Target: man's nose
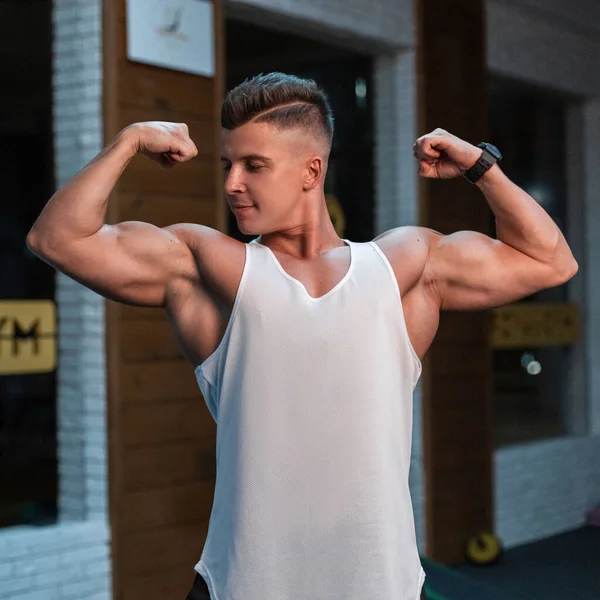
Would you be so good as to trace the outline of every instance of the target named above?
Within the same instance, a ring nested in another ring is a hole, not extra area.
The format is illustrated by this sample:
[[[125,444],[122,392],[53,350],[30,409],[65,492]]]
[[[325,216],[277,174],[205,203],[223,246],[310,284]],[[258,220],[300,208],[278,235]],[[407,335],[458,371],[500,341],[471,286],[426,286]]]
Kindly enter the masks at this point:
[[[237,173],[233,169],[229,171],[229,172],[225,180],[224,188],[226,193],[230,195],[233,195],[237,193],[242,193],[245,191],[245,187]]]

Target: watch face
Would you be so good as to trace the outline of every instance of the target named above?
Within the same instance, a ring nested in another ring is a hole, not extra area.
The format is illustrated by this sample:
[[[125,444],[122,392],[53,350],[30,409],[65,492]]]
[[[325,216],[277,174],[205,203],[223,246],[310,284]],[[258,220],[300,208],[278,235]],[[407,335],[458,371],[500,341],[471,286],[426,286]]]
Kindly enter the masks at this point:
[[[502,156],[502,155],[498,148],[495,146],[491,144],[487,143],[486,145],[486,149],[499,160],[501,160]]]

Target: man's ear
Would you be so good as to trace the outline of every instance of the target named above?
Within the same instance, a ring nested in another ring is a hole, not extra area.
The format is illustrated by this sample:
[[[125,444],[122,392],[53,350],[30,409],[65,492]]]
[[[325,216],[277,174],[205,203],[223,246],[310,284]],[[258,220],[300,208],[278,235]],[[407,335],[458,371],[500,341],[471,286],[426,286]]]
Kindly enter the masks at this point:
[[[304,191],[308,191],[315,188],[321,183],[324,176],[324,162],[321,156],[312,156],[307,162],[306,175],[304,181]]]

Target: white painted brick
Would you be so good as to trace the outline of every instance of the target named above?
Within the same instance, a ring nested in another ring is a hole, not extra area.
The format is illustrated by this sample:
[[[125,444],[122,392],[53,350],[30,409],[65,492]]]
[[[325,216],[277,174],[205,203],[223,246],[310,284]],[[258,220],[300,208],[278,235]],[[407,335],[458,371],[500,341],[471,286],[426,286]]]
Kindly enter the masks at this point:
[[[600,454],[600,436],[567,438],[503,449],[495,453],[495,479],[496,531],[507,548],[551,536],[580,526],[584,523],[586,512],[600,502],[600,462],[596,459]]]
[[[0,587],[0,599],[4,600],[8,598],[16,598],[19,600],[21,595],[30,591],[31,589],[31,581],[26,578],[17,578],[13,577],[4,583],[3,581]]]
[[[11,596],[12,600],[61,600],[60,590],[51,587],[50,588],[39,590],[29,590],[22,593]]]
[[[87,597],[86,600],[110,600],[111,598],[111,594],[110,590],[109,590],[93,594]]]
[[[31,557],[29,556],[16,562],[14,568],[15,577],[27,577],[32,575],[37,572],[46,572],[53,571],[59,568],[61,564],[59,556],[55,554],[51,554],[41,557]]]
[[[83,569],[85,575],[87,576],[106,575],[110,575],[111,570],[111,566],[109,560],[99,560],[92,563],[86,564]]]
[[[71,25],[77,18],[76,8],[72,5],[66,5],[63,3],[55,3],[55,8],[53,12],[53,23],[56,28],[63,31],[68,31],[66,26]]]
[[[83,578],[83,568],[78,564],[67,566],[68,567],[63,567],[59,570],[56,570],[44,573],[35,573],[32,578],[32,586],[35,588],[42,588],[55,587],[67,583],[74,583]]]
[[[87,472],[88,476],[106,481],[107,469],[106,462],[105,460],[97,462],[89,462],[87,468]]]
[[[94,1],[89,3],[88,5],[82,5],[79,10],[80,19],[85,20],[93,20],[94,22],[101,23],[102,19],[102,8],[99,3]]]
[[[109,579],[105,576],[94,578],[87,578],[80,581],[61,585],[60,588],[61,599],[64,600],[86,598],[91,594],[100,594],[109,592]]]
[[[254,21],[260,25],[276,27],[296,33],[301,30],[304,35],[317,38],[329,43],[338,43],[369,51],[394,50],[412,45],[414,41],[413,3],[408,0],[397,0],[393,2],[366,0],[305,0],[301,2],[286,0],[229,0],[227,4],[228,14]]]
[[[108,509],[108,504],[107,500],[103,499],[99,499],[98,501],[91,502],[87,502],[85,506],[86,514],[91,518],[102,518],[105,516]]]
[[[580,27],[575,27],[563,18],[562,22],[543,7],[549,4],[548,0],[539,3],[537,11],[531,9],[531,1],[486,0],[487,22],[487,49],[488,63],[494,71],[510,76],[518,75],[519,79],[572,93],[591,95],[600,95],[600,76],[596,68],[598,52],[598,29],[590,35],[589,24],[585,25],[585,31]],[[587,11],[598,5],[580,0],[567,6],[578,5]],[[514,4],[530,5],[523,8]]]
[[[61,494],[59,501],[60,507],[60,512],[64,514],[68,514],[70,519],[77,520],[83,519],[88,514],[86,513],[85,496],[83,492],[78,495],[69,496],[66,492]]]
[[[417,136],[415,126],[417,116],[416,103],[415,55],[413,51],[407,51],[396,55],[379,57],[375,64],[375,115],[376,141],[375,155],[376,173],[376,234],[403,225],[418,224],[418,187],[412,147]]]
[[[415,56],[413,51],[406,51],[398,54],[376,58],[374,79],[376,147],[375,151],[376,179],[376,234],[401,225],[417,224],[418,198],[412,146],[415,140],[416,100]],[[409,478],[418,547],[420,551],[425,552],[425,492],[422,471],[422,442],[421,387],[419,382],[414,394],[411,468]]]
[[[100,499],[106,494],[107,490],[106,481],[99,481],[88,477],[86,480],[86,489],[89,495],[94,495]]]
[[[90,412],[85,413],[82,420],[83,424],[87,429],[91,429],[99,431],[105,431],[106,421],[105,411],[103,411],[101,406],[94,404],[91,408]],[[104,461],[106,455],[104,447],[94,447],[89,454],[86,448],[85,458],[97,458]],[[99,449],[103,452],[98,453]]]
[[[75,25],[75,29],[74,30],[77,35],[86,38],[90,37],[97,35],[100,31],[101,27],[101,23],[99,20],[89,19],[84,20],[78,19]]]
[[[61,565],[66,566],[70,565],[75,561],[80,564],[84,564],[103,559],[107,556],[108,548],[104,545],[89,545],[91,546],[71,550],[67,550],[61,553],[60,558]]]
[[[105,443],[106,439],[106,435],[105,432],[99,432],[91,431],[87,433],[87,442],[91,444],[100,444]]]

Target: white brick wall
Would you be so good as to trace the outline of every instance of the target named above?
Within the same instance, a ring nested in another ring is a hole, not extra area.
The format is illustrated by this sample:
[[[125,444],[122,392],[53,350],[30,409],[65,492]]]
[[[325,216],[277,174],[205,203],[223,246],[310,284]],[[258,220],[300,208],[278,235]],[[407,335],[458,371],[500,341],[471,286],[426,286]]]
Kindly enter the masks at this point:
[[[557,21],[563,29],[571,29],[579,31],[583,35],[595,37],[600,29],[600,4],[594,0],[572,0],[568,2],[561,0],[500,0],[509,7],[515,7],[529,12],[536,19],[540,17],[547,21]]]
[[[420,381],[415,390],[414,394],[412,452],[411,457],[411,468],[409,476],[409,484],[413,509],[415,525],[415,530],[419,552],[424,555],[426,552],[426,535],[425,474],[423,466],[423,459],[422,431],[423,427],[422,416],[422,387]]]
[[[588,378],[587,385],[588,398],[587,417],[590,433],[600,437],[600,370],[598,366],[600,362],[600,279],[597,274],[600,267],[600,240],[597,233],[600,221],[600,156],[596,150],[600,139],[600,97],[586,102],[581,111],[583,122],[583,134],[580,141],[583,157],[582,161],[585,172],[583,193],[585,218],[582,234],[585,241],[585,253],[582,267],[588,271],[585,278],[586,306],[585,322],[586,328],[585,348],[588,364],[587,374]],[[600,489],[600,479],[596,485]]]
[[[77,523],[38,528],[16,528],[0,531],[0,600],[80,600],[84,598],[92,600],[110,600],[110,565],[107,529],[103,522],[90,522],[85,524]]]
[[[418,176],[412,148],[417,137],[416,76],[415,52],[411,49],[392,55],[384,55],[376,58],[374,79],[375,91],[375,119],[376,143],[375,154],[376,176],[376,235],[398,226],[418,224]],[[419,384],[414,392],[413,427],[411,466],[409,481],[419,550],[425,553],[425,495],[423,467],[421,389]]]
[[[106,449],[104,347],[104,302],[95,294],[60,274],[57,279],[58,318],[61,325],[59,332],[60,364],[58,380],[58,418],[60,494],[59,501],[61,519],[66,520],[93,518],[104,518],[107,511],[106,476]]]
[[[104,300],[63,275],[57,275],[56,301],[58,306],[59,336],[58,398],[59,522],[53,526],[36,528],[20,527],[0,530],[0,600],[109,600],[111,593],[109,530],[107,520],[107,470],[104,323]],[[58,186],[62,185],[101,150],[103,142],[102,121],[101,0],[54,0],[53,87],[54,102],[55,168]]]
[[[64,520],[104,517],[106,513],[106,412],[104,330],[104,302],[102,298],[61,274],[57,274],[57,294],[59,329],[58,405],[60,474],[60,516]],[[58,186],[63,185],[100,151],[103,144],[102,115],[101,0],[55,0],[54,90],[55,161]],[[90,494],[90,487],[103,482],[104,486]]]
[[[494,465],[497,483],[495,491],[496,531],[507,548],[540,539],[579,527],[585,523],[585,513],[600,502],[600,436],[593,437],[567,438],[505,449],[496,452]]]
[[[545,10],[536,11],[517,7],[514,2],[507,2],[503,0],[486,0],[487,17],[488,65],[493,71],[560,90],[590,95],[600,95],[600,79],[597,69],[598,57],[598,36],[600,32],[600,23],[594,35],[584,35],[580,28],[575,28],[568,22],[549,15]]]
[[[414,39],[414,20],[412,16],[412,0],[395,0],[391,2],[384,0],[305,0],[301,2],[294,0],[225,0],[226,15],[241,18],[266,27],[271,27],[301,35],[314,37],[330,43],[338,42],[355,48],[370,51],[388,51],[411,46]]]
[[[419,205],[417,165],[413,155],[413,145],[417,137],[424,132],[417,132],[416,79],[416,59],[414,50],[408,50],[392,55],[384,55],[377,58],[375,65],[375,123],[376,141],[375,154],[376,176],[376,234],[401,225],[417,225],[419,220],[418,209]]]

